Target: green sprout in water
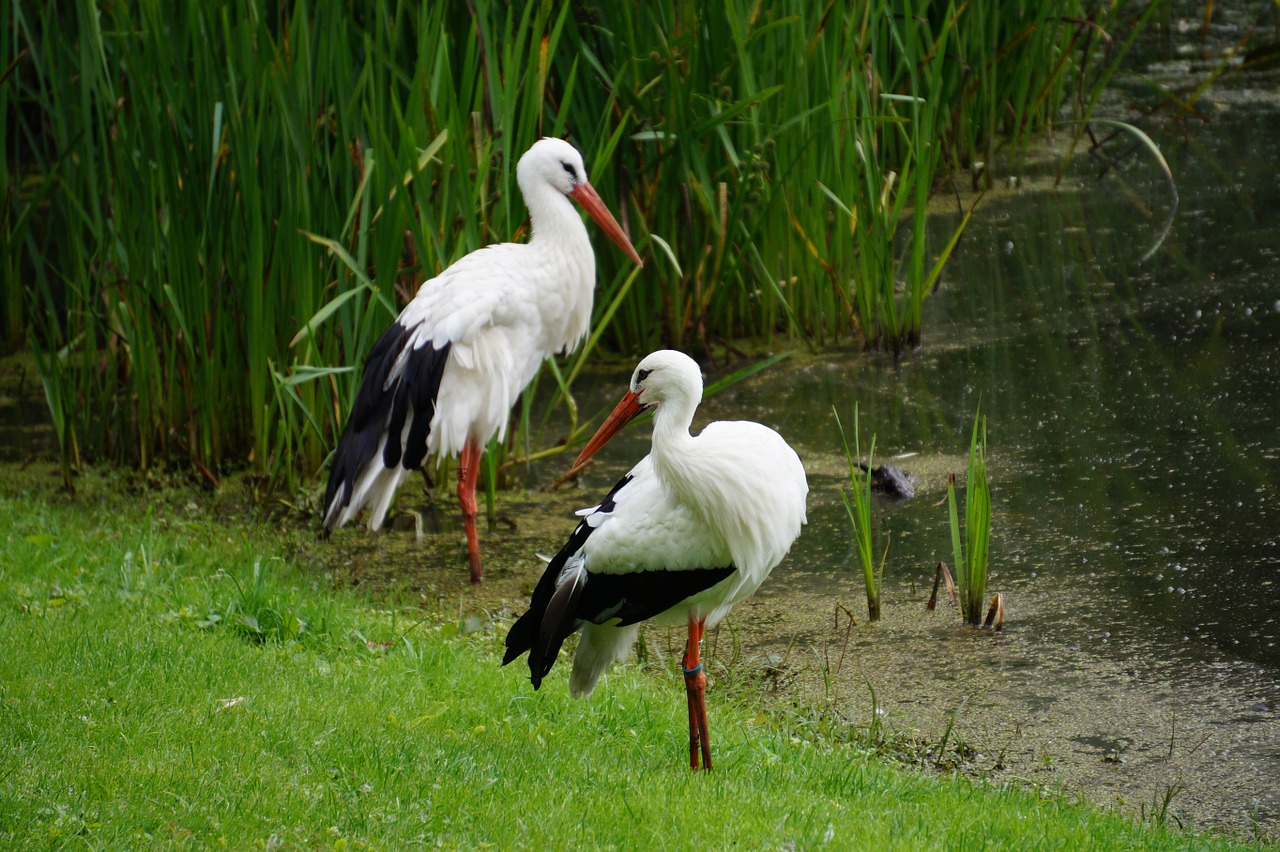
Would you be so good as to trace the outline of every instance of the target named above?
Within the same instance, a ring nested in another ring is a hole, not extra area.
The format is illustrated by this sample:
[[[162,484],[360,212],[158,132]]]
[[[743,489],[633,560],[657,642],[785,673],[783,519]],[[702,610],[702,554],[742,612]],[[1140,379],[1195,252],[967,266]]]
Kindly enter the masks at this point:
[[[954,561],[961,588],[961,608],[965,621],[972,624],[984,624],[983,612],[989,556],[990,518],[991,513],[990,490],[986,468],[986,418],[981,416],[979,405],[972,430],[965,486],[965,518],[963,548],[961,538],[954,479],[950,478],[948,484],[948,500]],[[1002,622],[1003,607],[1001,598],[997,595],[985,622],[990,625],[999,613],[999,626]]]
[[[849,469],[852,487],[847,491],[842,489],[841,494],[853,528],[858,557],[862,567],[866,589],[869,621],[877,621],[880,617],[880,587],[883,573],[884,559],[877,567],[873,547],[873,535],[871,523],[871,473],[875,444],[875,435],[871,437],[866,465],[861,464],[859,409],[855,403],[854,420],[854,450],[852,454],[837,412],[836,420],[841,436]]]

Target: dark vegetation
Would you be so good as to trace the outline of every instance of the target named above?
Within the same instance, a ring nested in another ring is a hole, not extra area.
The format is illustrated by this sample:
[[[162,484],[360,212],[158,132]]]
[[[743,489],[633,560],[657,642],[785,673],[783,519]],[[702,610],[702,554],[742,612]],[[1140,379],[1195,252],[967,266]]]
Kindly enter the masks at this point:
[[[161,460],[185,463],[213,482],[227,466],[245,466],[276,484],[312,474],[322,465],[355,392],[358,366],[377,335],[423,281],[459,256],[489,242],[521,238],[525,212],[514,190],[513,163],[539,135],[566,135],[585,152],[594,181],[650,262],[640,275],[608,249],[601,250],[595,333],[586,350],[554,373],[558,411],[585,356],[602,348],[631,355],[664,344],[708,356],[723,341],[745,338],[823,345],[843,341],[899,352],[920,341],[920,306],[935,284],[950,245],[927,245],[923,226],[928,201],[957,168],[990,180],[1026,136],[1064,118],[1086,119],[1133,37],[1162,4],[1093,8],[1080,2],[779,4],[661,2],[600,7],[578,4],[477,3],[15,4],[0,58],[0,111],[4,118],[0,221],[0,348],[35,352],[67,472],[87,458],[116,460],[146,468]],[[524,410],[516,443],[544,446],[543,417]]]

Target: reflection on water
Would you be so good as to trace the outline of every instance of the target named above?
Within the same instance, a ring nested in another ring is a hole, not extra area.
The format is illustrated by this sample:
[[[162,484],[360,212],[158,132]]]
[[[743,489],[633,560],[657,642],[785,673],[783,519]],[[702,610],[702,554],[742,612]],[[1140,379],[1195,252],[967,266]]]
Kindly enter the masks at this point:
[[[878,454],[919,453],[899,462],[924,480],[920,495],[911,503],[880,507],[880,525],[892,536],[886,584],[908,607],[916,607],[938,559],[951,560],[945,508],[937,506],[946,469],[962,475],[969,432],[978,401],[988,417],[994,504],[991,589],[1007,592],[1018,652],[1006,647],[998,664],[1008,688],[1023,692],[1025,713],[1035,715],[1036,682],[1114,665],[1121,668],[1080,683],[1104,707],[1107,677],[1174,703],[1169,714],[1214,716],[1214,724],[1238,727],[1207,755],[1258,779],[1228,823],[1257,801],[1264,821],[1280,810],[1280,725],[1280,399],[1280,178],[1277,173],[1280,110],[1220,115],[1214,136],[1186,145],[1160,140],[1177,177],[1182,201],[1169,239],[1147,262],[1140,261],[1162,228],[1168,191],[1154,167],[1139,165],[1097,183],[1083,166],[1056,191],[1029,170],[1024,188],[984,202],[948,268],[948,284],[927,306],[924,348],[896,366],[888,359],[834,356],[795,362],[706,402],[705,417],[753,417],[775,425],[800,449],[811,472],[815,498],[810,525],[787,567],[761,594],[820,601],[855,574],[847,523],[837,492],[842,463],[831,406],[849,423],[857,400],[864,429],[875,430]],[[1125,732],[1083,730],[1072,738],[1078,749],[1124,739]],[[1114,697],[1117,714],[1132,714],[1121,689]]]

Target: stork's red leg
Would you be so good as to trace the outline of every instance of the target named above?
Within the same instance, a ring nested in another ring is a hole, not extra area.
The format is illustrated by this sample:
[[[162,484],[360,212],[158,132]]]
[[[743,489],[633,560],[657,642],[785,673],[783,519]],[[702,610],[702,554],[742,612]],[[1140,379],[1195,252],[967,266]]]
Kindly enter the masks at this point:
[[[479,550],[476,526],[477,506],[475,494],[482,448],[477,445],[472,438],[465,445],[459,457],[458,482],[458,496],[463,515],[469,559],[471,583],[476,584],[481,582],[483,575],[483,568]]]
[[[704,622],[691,615],[688,626],[688,641],[683,661],[683,667],[686,683],[690,729],[690,765],[693,770],[699,769],[700,756],[702,767],[710,771],[712,767],[705,703],[706,676],[700,661],[700,646],[704,630]]]
[[[705,698],[706,677],[704,673],[699,673],[699,679],[697,693],[697,718],[700,734],[700,742],[704,768],[710,770],[712,766]],[[699,620],[697,639],[700,647],[704,637],[704,622]]]

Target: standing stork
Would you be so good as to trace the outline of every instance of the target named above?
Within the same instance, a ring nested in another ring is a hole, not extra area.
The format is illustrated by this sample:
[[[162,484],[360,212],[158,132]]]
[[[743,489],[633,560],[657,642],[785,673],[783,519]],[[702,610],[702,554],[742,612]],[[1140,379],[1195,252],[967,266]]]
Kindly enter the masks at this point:
[[[688,623],[688,638],[683,663],[689,712],[691,768],[711,767],[700,644],[706,625],[714,626],[739,601],[751,595],[786,554],[806,521],[807,480],[800,458],[776,431],[751,421],[715,421],[695,437],[688,432],[702,393],[702,377],[695,362],[682,353],[663,349],[644,358],[633,373],[630,388],[575,461],[575,471],[628,422],[644,410],[653,411],[652,451],[615,485],[599,505],[579,512],[583,519],[548,566],[532,596],[529,610],[514,623],[506,638],[505,665],[527,651],[532,683],[536,690],[554,664],[561,645],[572,632],[582,629],[569,684],[573,697],[588,696],[606,667],[628,654],[643,620]]]
[[[479,583],[483,572],[476,530],[476,484],[481,451],[495,434],[502,439],[513,404],[548,356],[575,348],[589,330],[595,280],[595,261],[585,225],[569,199],[581,205],[619,247],[640,266],[640,256],[589,182],[581,154],[564,140],[545,138],[535,143],[517,162],[517,180],[530,215],[531,235],[528,242],[490,245],[466,255],[426,282],[374,347],[367,360],[358,394],[333,458],[325,498],[323,523],[326,536],[369,504],[369,529],[377,531],[403,478],[427,459],[459,455],[458,495],[463,513],[472,583]]]

